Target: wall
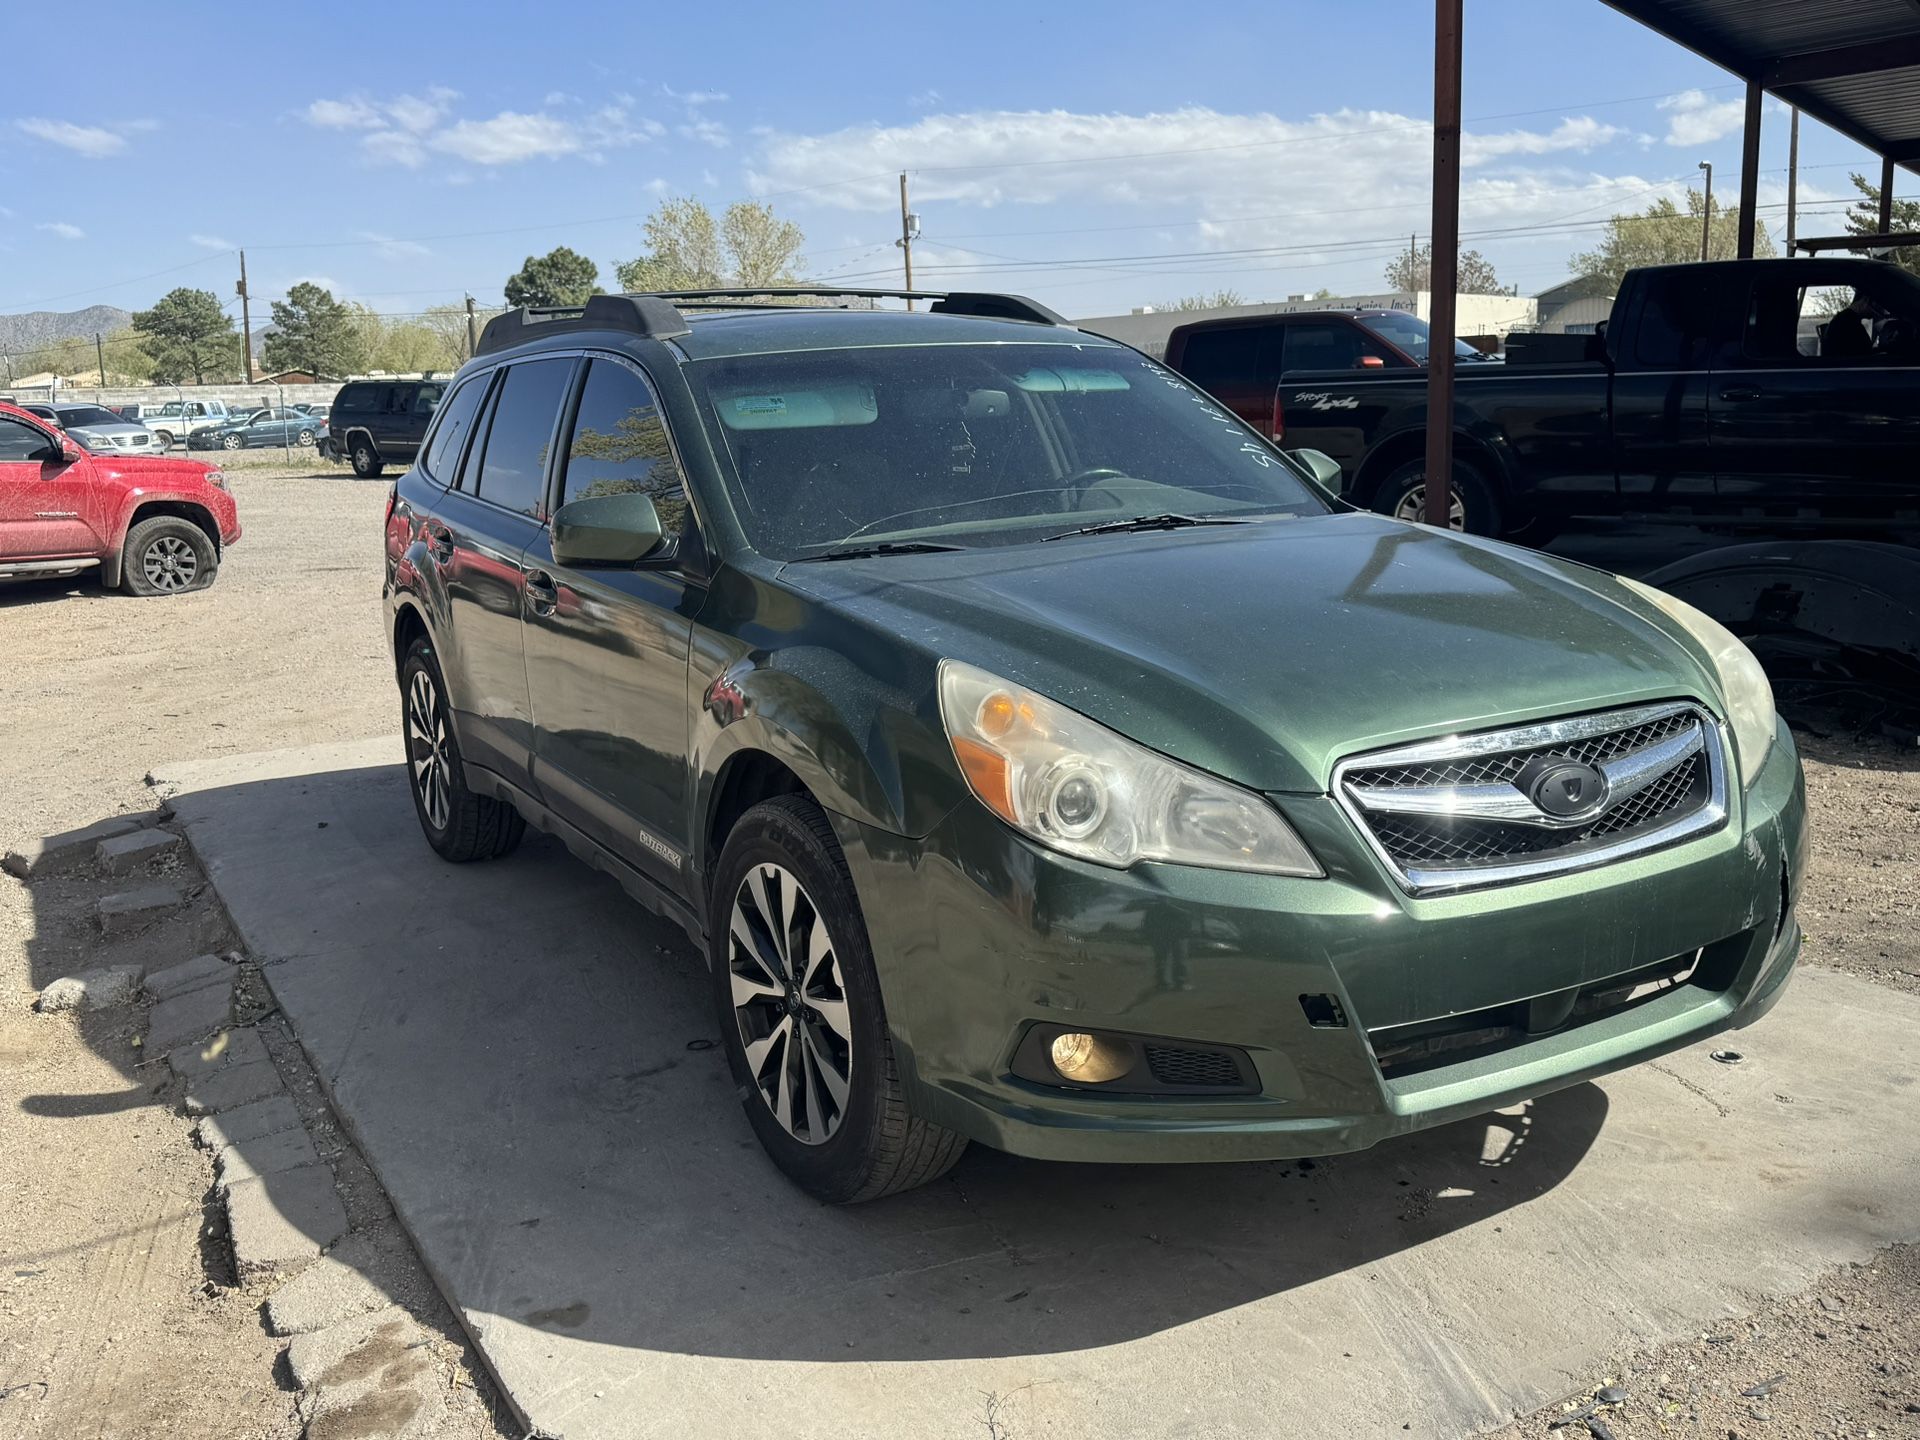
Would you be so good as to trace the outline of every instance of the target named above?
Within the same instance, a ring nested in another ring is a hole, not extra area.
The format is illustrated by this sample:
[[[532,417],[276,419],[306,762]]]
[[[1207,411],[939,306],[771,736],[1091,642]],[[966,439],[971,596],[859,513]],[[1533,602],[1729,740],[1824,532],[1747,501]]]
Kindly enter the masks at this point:
[[[232,384],[180,387],[157,385],[95,388],[60,386],[57,399],[65,403],[92,403],[112,407],[134,403],[161,405],[173,400],[221,400],[231,409],[239,405],[248,408],[303,403],[330,404],[342,386],[336,382],[278,387],[257,382],[250,386],[236,382]],[[17,402],[48,403],[53,398],[48,387],[8,387],[0,383],[0,399],[10,398]]]

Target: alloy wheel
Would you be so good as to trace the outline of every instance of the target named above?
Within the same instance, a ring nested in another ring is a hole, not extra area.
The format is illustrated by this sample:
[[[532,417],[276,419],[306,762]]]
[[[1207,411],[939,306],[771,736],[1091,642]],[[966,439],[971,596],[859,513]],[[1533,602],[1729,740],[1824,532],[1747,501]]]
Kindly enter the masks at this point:
[[[198,574],[198,558],[190,544],[177,536],[163,534],[148,545],[141,558],[142,573],[157,591],[178,592],[190,588]]]
[[[727,950],[734,1017],[753,1084],[784,1131],[802,1144],[822,1145],[839,1129],[849,1104],[853,1043],[847,991],[825,920],[794,874],[776,864],[755,864],[742,880],[731,910]]]
[[[244,446],[244,441],[240,435],[228,435],[222,441],[223,447],[229,450],[236,450]]]
[[[1424,522],[1426,518],[1427,488],[1423,482],[1411,488],[1394,509],[1393,518],[1405,521]],[[1448,528],[1455,531],[1463,531],[1466,527],[1465,507],[1459,489],[1455,487],[1450,489],[1448,512]]]
[[[408,750],[413,783],[422,807],[433,830],[445,830],[450,814],[450,777],[448,733],[444,714],[432,676],[423,669],[415,671],[409,686],[407,705]]]

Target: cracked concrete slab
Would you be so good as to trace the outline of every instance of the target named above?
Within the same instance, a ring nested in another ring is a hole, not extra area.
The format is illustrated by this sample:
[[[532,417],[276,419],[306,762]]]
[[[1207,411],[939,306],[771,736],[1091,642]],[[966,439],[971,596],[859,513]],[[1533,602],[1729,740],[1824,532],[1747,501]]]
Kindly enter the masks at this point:
[[[96,906],[97,921],[103,935],[110,937],[129,934],[166,917],[186,904],[188,898],[184,889],[176,885],[161,884],[146,886],[101,897]]]
[[[299,1112],[290,1096],[280,1093],[217,1115],[205,1117],[199,1121],[195,1132],[200,1144],[216,1153],[230,1145],[240,1144],[284,1130],[301,1127],[302,1123]]]
[[[260,1060],[243,1065],[225,1067],[190,1081],[183,1102],[186,1113],[194,1116],[213,1114],[267,1098],[282,1089],[281,1079],[271,1060]]]
[[[102,839],[95,847],[94,857],[101,874],[112,877],[123,877],[136,873],[151,860],[179,851],[181,841],[177,834],[158,829],[143,829]]]
[[[274,1292],[265,1305],[269,1331],[276,1335],[298,1335],[318,1330],[390,1305],[391,1297],[375,1278],[388,1264],[369,1235],[353,1233],[338,1243],[331,1252]]]
[[[1766,1292],[1796,1292],[1826,1268],[1920,1236],[1920,1128],[1911,1123],[1920,1001],[1829,972],[1805,968],[1773,1014],[1738,1038],[1745,1064],[1716,1065],[1701,1045],[1647,1066],[1486,1117],[1321,1162],[1182,1167],[1047,1165],[974,1148],[946,1182],[867,1206],[836,1210],[807,1201],[759,1153],[718,1047],[705,967],[680,935],[550,842],[532,836],[513,858],[484,866],[446,866],[419,837],[394,740],[162,768],[191,838],[283,1010],[426,1260],[528,1427],[578,1440],[700,1433],[843,1435],[884,1427],[903,1438],[979,1436],[985,1415],[1011,1434],[1168,1436],[1470,1433],[1554,1399],[1621,1344],[1684,1335]]]
[[[192,1079],[230,1065],[248,1064],[268,1059],[267,1049],[251,1026],[216,1031],[210,1036],[173,1050],[168,1055],[168,1064],[175,1075],[185,1079]]]
[[[30,838],[11,844],[0,858],[0,868],[19,878],[57,874],[79,868],[92,858],[96,846],[103,840],[136,832],[152,824],[154,815],[148,813],[110,818],[81,828],[51,836]]]
[[[296,1383],[307,1393],[307,1435],[317,1438],[332,1436],[378,1437],[382,1440],[404,1440],[430,1434],[446,1405],[446,1383],[430,1347],[432,1338],[399,1307],[388,1308],[294,1338],[288,1350],[289,1368]]]
[[[218,983],[232,984],[235,967],[224,957],[217,954],[204,954],[149,974],[144,983],[145,990],[156,1001],[167,999]]]
[[[243,1279],[277,1271],[287,1272],[309,1263],[347,1232],[347,1216],[335,1190],[331,1169],[318,1163],[235,1182],[224,1190],[236,1269]]]
[[[188,1042],[202,1040],[231,1022],[231,986],[214,986],[181,994],[154,1004],[149,1014],[145,1046],[155,1054],[170,1052]]]
[[[215,1156],[217,1184],[223,1191],[245,1180],[320,1163],[320,1158],[305,1130],[293,1128],[233,1143],[221,1149]]]

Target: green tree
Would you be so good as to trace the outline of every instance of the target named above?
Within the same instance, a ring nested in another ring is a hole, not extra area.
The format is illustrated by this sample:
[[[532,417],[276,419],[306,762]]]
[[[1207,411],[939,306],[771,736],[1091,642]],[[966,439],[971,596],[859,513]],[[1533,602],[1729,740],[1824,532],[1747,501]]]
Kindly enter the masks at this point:
[[[393,319],[379,315],[363,305],[353,304],[348,306],[364,368],[373,371],[402,374],[456,368],[457,362],[450,362],[438,333],[422,320],[413,318]]]
[[[1861,198],[1849,208],[1846,218],[1848,233],[1859,235],[1881,234],[1879,219],[1880,187],[1871,183],[1865,176],[1855,173],[1849,176]],[[1896,197],[1891,208],[1891,231],[1895,233],[1920,232],[1920,199],[1900,199]],[[1908,246],[1895,249],[1890,253],[1896,264],[1912,273],[1920,274],[1920,247]]]
[[[269,371],[301,370],[321,378],[342,378],[365,367],[366,361],[362,331],[353,308],[338,301],[327,289],[309,282],[302,282],[289,289],[286,299],[270,305],[274,332],[267,336],[263,350],[264,363]]]
[[[528,256],[521,269],[506,281],[504,291],[508,306],[579,306],[599,290],[597,264],[563,245],[542,256]]]
[[[214,293],[182,286],[170,292],[150,309],[134,314],[132,328],[141,336],[152,361],[152,379],[162,384],[205,383],[239,374],[241,351],[233,322]]]
[[[472,348],[469,344],[468,317],[464,304],[443,304],[429,307],[420,318],[421,325],[436,337],[441,364],[450,369],[456,368],[472,357]],[[502,312],[496,308],[476,307],[472,322],[473,335],[477,337],[488,321]]]
[[[18,357],[15,362],[17,373],[24,375],[36,375],[48,373],[64,378],[94,371],[96,364],[94,349],[91,339],[74,336],[47,342]]]
[[[1397,291],[1431,291],[1432,256],[1431,245],[1413,245],[1410,240],[1410,249],[1397,255],[1387,266],[1384,273],[1386,281]],[[1510,293],[1499,281],[1494,266],[1478,250],[1459,251],[1456,293],[1493,295]]]
[[[650,291],[737,286],[767,286],[799,283],[797,273],[803,265],[804,234],[796,224],[778,218],[770,205],[740,201],[728,207],[718,221],[704,204],[691,196],[662,202],[642,225],[648,253],[616,266],[617,281],[627,291]]]
[[[1665,196],[1652,204],[1644,212],[1611,216],[1603,239],[1594,250],[1575,254],[1570,263],[1575,274],[1603,281],[1610,293],[1616,293],[1626,270],[1638,267],[1699,260],[1703,223],[1708,233],[1708,259],[1734,259],[1738,250],[1738,214],[1714,202],[1711,218],[1707,217],[1703,193],[1689,188],[1684,211]],[[1755,227],[1755,256],[1765,258],[1776,253],[1764,227]]]
[[[1214,309],[1241,305],[1247,303],[1241,293],[1228,287],[1208,293],[1198,293],[1185,296],[1154,306],[1156,310],[1181,312]]]

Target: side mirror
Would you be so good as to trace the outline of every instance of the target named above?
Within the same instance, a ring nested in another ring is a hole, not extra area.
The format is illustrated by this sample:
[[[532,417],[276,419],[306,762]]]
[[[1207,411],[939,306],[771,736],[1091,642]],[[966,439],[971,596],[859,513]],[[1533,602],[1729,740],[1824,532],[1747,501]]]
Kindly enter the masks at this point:
[[[576,566],[613,566],[634,564],[656,551],[664,541],[659,518],[650,496],[633,493],[583,498],[561,506],[551,519],[551,547],[555,563]]]
[[[1304,467],[1318,484],[1336,494],[1340,493],[1344,485],[1342,468],[1338,462],[1323,452],[1313,449],[1296,449],[1287,452],[1291,458]]]
[[[1385,363],[1383,359],[1376,355],[1363,355],[1356,361],[1356,368],[1371,369],[1384,368]]]
[[[80,460],[85,452],[79,445],[64,434],[58,437],[59,457],[59,463],[66,464],[71,464]]]

